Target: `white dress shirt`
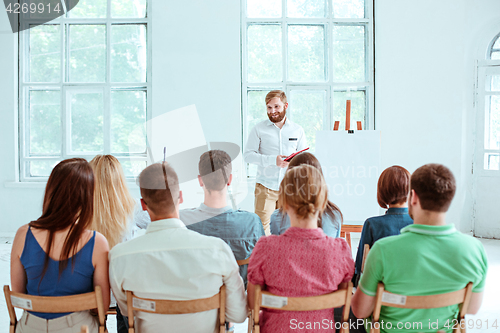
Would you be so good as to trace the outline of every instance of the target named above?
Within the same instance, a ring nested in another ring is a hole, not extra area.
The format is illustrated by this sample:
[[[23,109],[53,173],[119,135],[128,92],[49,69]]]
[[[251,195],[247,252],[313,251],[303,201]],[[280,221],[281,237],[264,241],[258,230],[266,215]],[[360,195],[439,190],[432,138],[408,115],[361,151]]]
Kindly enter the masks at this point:
[[[133,291],[136,296],[155,299],[186,300],[206,298],[216,295],[224,282],[226,286],[226,321],[239,323],[244,322],[247,316],[246,296],[242,279],[239,274],[239,268],[230,247],[221,239],[202,235],[187,229],[180,219],[167,219],[152,222],[148,227],[145,235],[117,245],[109,252],[109,275],[111,287],[123,315],[127,316],[126,295],[125,290]],[[214,333],[218,324],[217,309],[199,313],[176,315],[162,315],[136,311],[136,331],[143,333],[174,332],[189,332]]]
[[[305,134],[302,127],[286,118],[284,125],[281,129],[268,119],[257,124],[251,131],[249,135],[244,154],[245,162],[259,165],[258,168],[256,182],[261,184],[267,188],[275,191],[279,191],[279,185],[285,174],[287,168],[281,168],[276,165],[276,160],[278,155],[288,155],[306,148],[307,144]]]

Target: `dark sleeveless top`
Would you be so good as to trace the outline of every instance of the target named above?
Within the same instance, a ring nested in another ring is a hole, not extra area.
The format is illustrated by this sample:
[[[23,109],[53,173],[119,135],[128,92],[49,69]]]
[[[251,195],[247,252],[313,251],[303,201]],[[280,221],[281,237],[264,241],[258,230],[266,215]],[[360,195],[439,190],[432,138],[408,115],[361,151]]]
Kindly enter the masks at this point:
[[[23,251],[20,259],[27,276],[27,283],[26,290],[28,295],[47,296],[65,296],[85,293],[93,291],[93,278],[94,268],[92,262],[92,258],[95,240],[95,230],[92,237],[82,248],[82,249],[69,259],[67,267],[59,274],[59,261],[54,260],[49,257],[48,262],[48,267],[42,280],[42,274],[44,266],[44,262],[46,254],[37,241],[29,228],[27,232]],[[29,312],[44,319],[54,319],[70,313],[49,313]]]

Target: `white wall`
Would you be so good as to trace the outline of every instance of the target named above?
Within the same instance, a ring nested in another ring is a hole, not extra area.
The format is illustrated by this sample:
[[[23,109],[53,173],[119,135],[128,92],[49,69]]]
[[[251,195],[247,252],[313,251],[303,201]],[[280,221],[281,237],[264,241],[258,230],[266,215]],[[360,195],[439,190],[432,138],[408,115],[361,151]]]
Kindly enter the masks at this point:
[[[426,163],[437,162],[450,166],[459,183],[459,188],[448,218],[464,231],[470,230],[472,200],[470,192],[474,114],[473,103],[474,61],[477,57],[477,38],[495,21],[500,21],[500,0],[376,0],[376,128],[383,132],[382,167],[400,163],[411,171]],[[206,141],[228,141],[241,144],[240,0],[213,0],[209,2],[200,0],[164,1],[153,0],[153,93],[152,111],[154,116],[191,104],[197,105]],[[0,124],[0,232],[14,232],[20,225],[37,218],[40,213],[43,188],[5,187],[4,183],[15,181],[17,120],[16,109],[16,35],[11,33],[5,12],[0,10],[0,110],[2,117]]]
[[[432,162],[441,163],[451,168],[458,182],[458,189],[447,219],[463,231],[470,231],[472,215],[471,174],[473,148],[474,116],[473,102],[474,86],[474,69],[478,46],[475,42],[482,30],[493,20],[500,21],[500,2],[493,0],[476,1],[472,0],[378,0],[376,4],[375,16],[376,34],[376,128],[382,130],[382,163],[384,167],[396,164],[403,165],[411,172],[423,164]]]

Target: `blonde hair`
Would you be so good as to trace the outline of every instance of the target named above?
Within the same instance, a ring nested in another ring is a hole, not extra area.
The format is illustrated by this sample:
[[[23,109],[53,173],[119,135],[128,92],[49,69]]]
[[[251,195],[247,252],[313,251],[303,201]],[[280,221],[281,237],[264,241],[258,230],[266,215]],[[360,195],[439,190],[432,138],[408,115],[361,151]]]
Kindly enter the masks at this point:
[[[266,105],[268,104],[270,100],[276,97],[279,97],[281,101],[285,104],[287,103],[287,99],[286,95],[283,91],[279,90],[275,90],[271,91],[266,95],[265,100]]]
[[[97,155],[91,160],[90,165],[94,172],[95,181],[94,202],[94,214],[91,226],[91,229],[102,233],[108,241],[110,249],[121,242],[126,231],[134,209],[135,201],[131,195],[126,184],[124,173],[120,163],[113,155]]]
[[[286,173],[280,185],[278,204],[281,210],[286,206],[294,210],[299,217],[304,218],[309,218],[317,213],[322,214],[326,207],[328,202],[327,193],[327,185],[320,171],[313,166],[304,164],[290,169]]]

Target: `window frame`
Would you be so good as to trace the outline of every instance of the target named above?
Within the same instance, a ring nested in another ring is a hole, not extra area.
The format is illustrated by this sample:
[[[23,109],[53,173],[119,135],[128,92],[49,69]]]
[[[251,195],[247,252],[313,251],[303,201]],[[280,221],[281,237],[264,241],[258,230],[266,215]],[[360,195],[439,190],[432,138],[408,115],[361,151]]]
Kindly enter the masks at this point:
[[[332,10],[333,6],[333,0],[326,0],[328,16],[323,18],[287,18],[287,0],[282,0],[282,12],[280,18],[247,18],[247,0],[241,0],[241,46],[242,82],[241,86],[242,122],[242,145],[243,151],[251,128],[247,128],[248,106],[247,101],[248,91],[257,90],[257,91],[277,89],[283,90],[289,98],[292,90],[322,90],[327,89],[327,114],[322,117],[328,121],[323,123],[323,129],[332,129],[334,121],[333,116],[333,93],[339,91],[365,91],[365,122],[362,128],[371,130],[375,129],[375,79],[374,70],[375,66],[374,51],[374,40],[375,36],[374,27],[374,0],[365,0],[365,18],[333,18]],[[322,82],[299,82],[288,80],[288,29],[289,25],[323,25],[325,34],[325,68],[327,81]],[[248,82],[248,67],[247,28],[253,24],[277,24],[282,26],[282,77],[285,81],[279,82],[270,82],[252,83]],[[350,83],[333,82],[333,56],[332,52],[333,38],[332,28],[337,25],[344,26],[365,26],[365,75],[366,81]],[[263,112],[266,110],[263,105]]]
[[[106,18],[73,18],[67,17],[67,13],[42,25],[60,25],[61,42],[61,74],[58,82],[29,82],[30,40],[30,29],[25,29],[18,34],[18,92],[19,152],[17,169],[19,182],[46,182],[49,177],[39,176],[30,176],[28,167],[29,161],[51,161],[62,160],[75,157],[81,157],[89,160],[98,154],[111,154],[111,92],[116,91],[144,91],[146,95],[146,117],[144,125],[151,119],[152,91],[152,4],[152,0],[146,0],[146,18],[111,18],[111,0],[107,0],[107,13]],[[70,42],[69,25],[106,25],[106,78],[105,82],[99,83],[69,82],[69,60]],[[79,91],[94,90],[99,90],[103,92],[103,150],[92,152],[78,152],[74,153],[70,151],[70,143],[71,139],[69,122],[70,114],[68,107],[67,94],[75,90]],[[128,25],[130,24],[144,24],[146,28],[146,82],[137,82],[117,83],[111,82],[111,25]],[[29,119],[30,115],[29,92],[36,90],[53,90],[60,91],[61,154],[47,155],[30,155],[29,149],[30,137]],[[142,153],[113,153],[121,162],[132,161],[143,161],[147,163],[149,159],[147,149]],[[19,27],[44,22],[39,19],[28,19],[19,17]],[[61,7],[66,11],[64,1],[60,1]],[[146,130],[146,143],[150,132]]]

